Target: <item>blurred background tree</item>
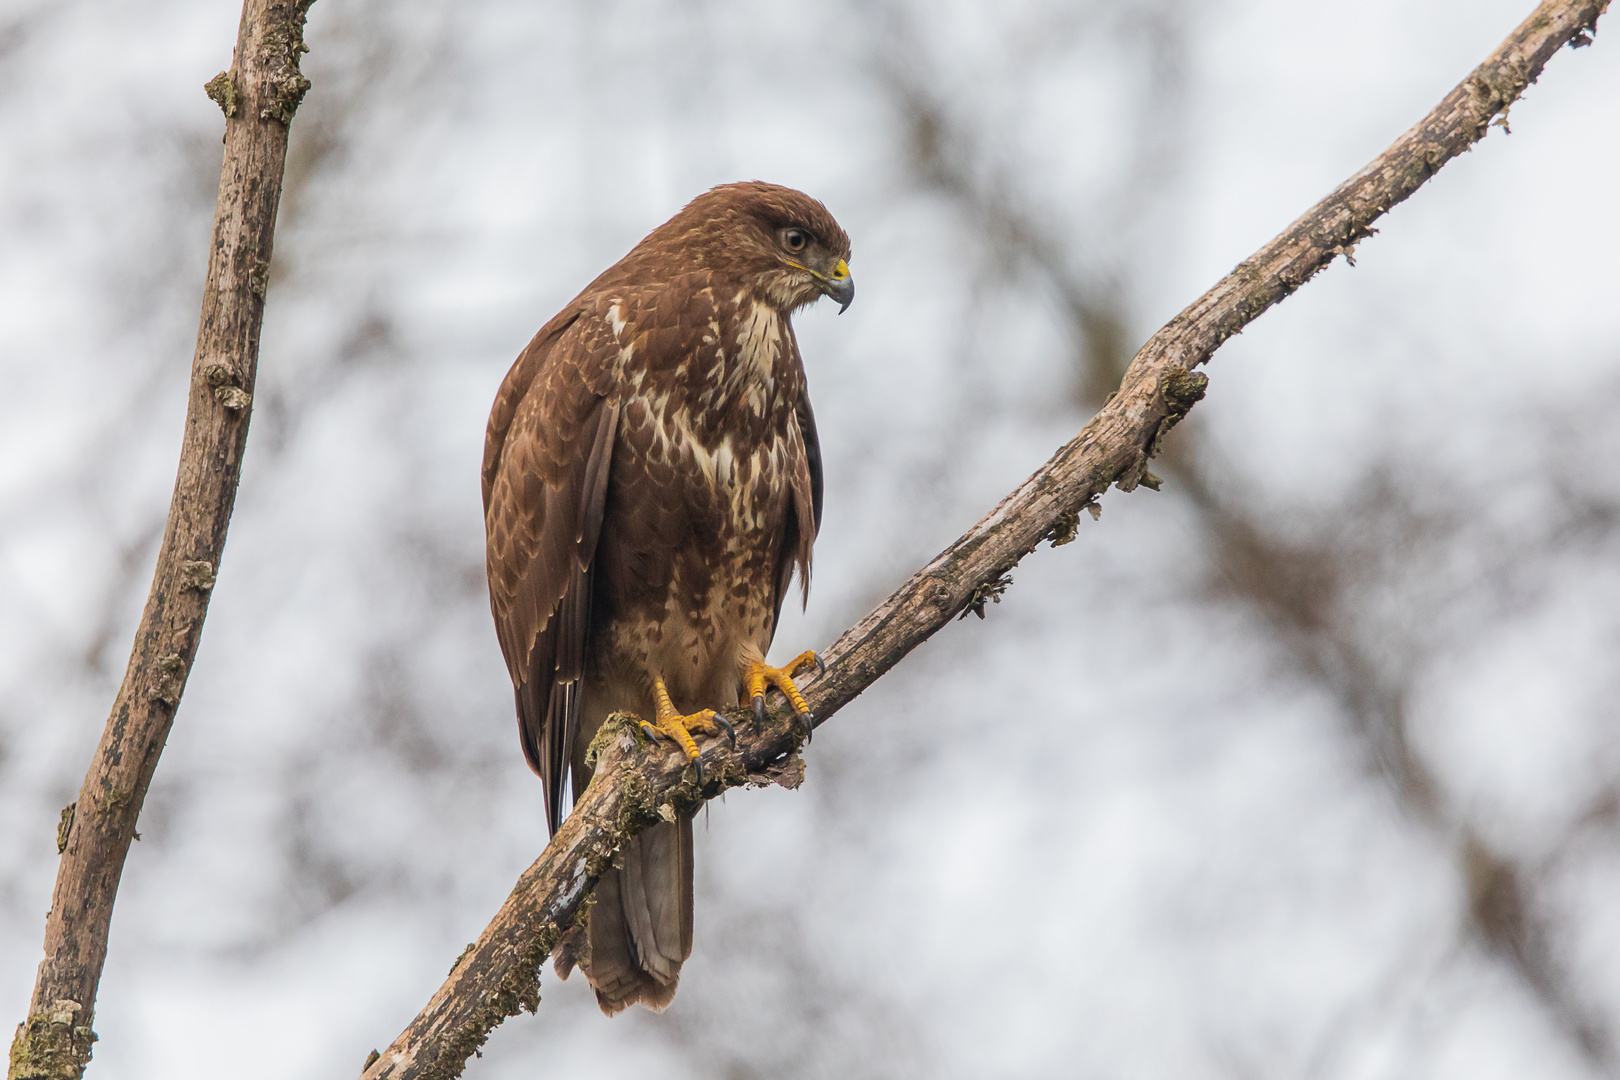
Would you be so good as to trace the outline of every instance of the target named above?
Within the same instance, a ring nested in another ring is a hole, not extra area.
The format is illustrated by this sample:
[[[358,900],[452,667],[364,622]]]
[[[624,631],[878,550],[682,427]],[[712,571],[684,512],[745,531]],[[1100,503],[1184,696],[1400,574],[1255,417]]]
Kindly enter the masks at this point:
[[[988,621],[954,625],[823,730],[803,791],[736,794],[700,830],[697,948],[671,1011],[602,1020],[581,980],[544,979],[542,1012],[507,1023],[468,1076],[530,1075],[538,1068],[703,1076],[1602,1076],[1616,1073],[1620,771],[1613,650],[1620,637],[1620,459],[1611,414],[1620,394],[1616,64],[1606,45],[1563,59],[1492,137],[1390,216],[1379,235],[1221,351],[1205,405],[1172,439],[1164,492],[1110,497],[1076,544],[1029,558]],[[484,594],[477,468],[487,404],[516,351],[560,303],[700,189],[754,176],[801,187],[825,201],[853,235],[861,299],[842,320],[810,311],[799,325],[827,455],[828,505],[811,607],[778,634],[784,656],[826,641],[971,522],[1085,421],[1145,335],[1413,122],[1527,12],[1508,0],[1368,2],[1353,13],[1260,0],[985,5],[491,2],[461,5],[317,3],[280,227],[245,481],[201,652],[126,873],[99,1010],[96,1071],[123,1077],[214,1075],[226,1052],[251,1075],[347,1076],[408,1020],[545,840],[539,787],[523,765]],[[199,86],[227,62],[236,6],[179,0],[127,10],[100,0],[11,1],[0,17],[0,821],[0,992],[23,1014],[50,889],[57,811],[71,799],[115,688],[167,505],[217,171],[219,114]],[[1054,745],[1085,749],[1083,769],[1054,770]]]

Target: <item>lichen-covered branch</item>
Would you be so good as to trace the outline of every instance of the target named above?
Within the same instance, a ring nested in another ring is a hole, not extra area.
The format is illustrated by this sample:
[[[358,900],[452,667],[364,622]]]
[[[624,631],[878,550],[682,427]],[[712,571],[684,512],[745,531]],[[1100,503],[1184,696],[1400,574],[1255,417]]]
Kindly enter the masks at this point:
[[[19,1026],[10,1051],[10,1080],[63,1080],[80,1077],[91,1056],[95,1002],[119,880],[141,808],[181,698],[198,643],[232,512],[249,421],[269,262],[291,118],[308,83],[298,71],[305,19],[312,0],[246,0],[233,65],[204,88],[225,112],[225,142],[220,185],[177,479],[152,584],[124,678],[78,798],[62,815],[57,838],[61,859],[29,1016]]]
[[[1608,0],[1547,0],[1421,122],[1149,339],[1130,365],[1118,391],[1080,433],[975,526],[824,652],[828,670],[804,688],[819,725],[952,619],[995,598],[1012,568],[1044,540],[1060,543],[1072,538],[1077,515],[1114,484],[1126,491],[1157,482],[1147,468],[1166,434],[1202,396],[1207,379],[1194,371],[1226,340],[1371,233],[1373,221],[1410,195],[1448,161],[1482,138],[1564,44],[1587,45]],[[632,727],[620,727],[607,737],[595,779],[545,851],[520,879],[507,901],[410,1026],[388,1048],[366,1061],[363,1080],[441,1080],[459,1075],[467,1059],[505,1017],[538,1005],[538,967],[585,907],[597,873],[610,863],[623,840],[653,822],[687,811],[729,787],[746,783],[797,782],[796,728],[780,706],[760,733],[753,733],[741,712],[734,718],[740,738],[734,751],[718,738],[701,744],[704,781],[673,751],[641,753]]]

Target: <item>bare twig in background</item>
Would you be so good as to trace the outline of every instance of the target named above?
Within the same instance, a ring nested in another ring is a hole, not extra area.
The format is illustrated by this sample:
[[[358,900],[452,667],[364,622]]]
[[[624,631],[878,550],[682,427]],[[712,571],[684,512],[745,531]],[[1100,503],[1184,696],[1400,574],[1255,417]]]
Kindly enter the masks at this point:
[[[223,163],[181,458],[157,567],[126,673],[77,801],[64,810],[58,840],[62,856],[29,1016],[19,1027],[10,1051],[11,1080],[79,1078],[91,1056],[96,991],[106,956],[111,915],[129,844],[197,649],[234,502],[248,427],[274,230],[286,155],[288,125],[309,84],[298,71],[305,19],[311,0],[246,0],[232,68],[207,85],[227,117]]]
[[[1374,476],[1361,486],[1338,519],[1360,521],[1358,530],[1330,529],[1305,539],[1274,536],[1192,464],[1178,471],[1209,532],[1220,575],[1219,589],[1261,611],[1299,670],[1336,700],[1372,771],[1382,778],[1404,812],[1452,846],[1464,896],[1460,914],[1465,935],[1508,964],[1586,1060],[1606,1074],[1614,1073],[1614,1052],[1604,1023],[1584,1005],[1555,954],[1531,895],[1536,871],[1492,844],[1452,799],[1411,738],[1410,701],[1425,643],[1411,642],[1405,655],[1388,656],[1390,635],[1370,634],[1351,614],[1355,592],[1370,579],[1391,577],[1391,560],[1410,566],[1413,548],[1455,536],[1455,531],[1414,505],[1384,477]],[[1480,568],[1479,579],[1488,581],[1493,566]]]
[[[1152,337],[1133,361],[1117,394],[1077,436],[970,531],[828,649],[828,671],[805,690],[819,725],[955,616],[982,608],[1004,585],[1006,573],[1044,539],[1069,533],[1075,516],[1115,483],[1125,490],[1157,482],[1146,469],[1167,431],[1202,397],[1205,379],[1190,372],[1229,338],[1371,232],[1371,223],[1417,189],[1444,164],[1479,140],[1562,46],[1574,39],[1584,44],[1607,0],[1548,0],[1418,125]],[[779,711],[761,734],[743,730],[734,753],[715,740],[702,749],[707,783],[697,783],[676,753],[640,755],[627,732],[609,743],[595,780],[544,853],[522,876],[501,910],[410,1026],[363,1070],[369,1080],[455,1077],[495,1025],[538,1002],[538,967],[580,911],[594,881],[624,839],[657,820],[689,810],[731,786],[792,778],[796,747],[791,722]]]

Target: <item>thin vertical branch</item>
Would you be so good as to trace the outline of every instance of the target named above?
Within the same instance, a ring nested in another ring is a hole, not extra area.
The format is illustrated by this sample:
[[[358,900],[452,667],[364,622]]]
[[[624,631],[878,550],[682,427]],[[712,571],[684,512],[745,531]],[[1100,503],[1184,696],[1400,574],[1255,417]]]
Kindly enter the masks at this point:
[[[111,915],[130,841],[195,657],[234,502],[249,421],[277,207],[280,199],[290,122],[309,84],[298,70],[309,0],[245,0],[232,69],[210,81],[205,89],[226,115],[223,163],[180,462],[156,570],[122,685],[76,801],[64,810],[57,840],[62,855],[29,1015],[18,1028],[10,1053],[10,1080],[58,1080],[81,1077],[91,1055],[96,991],[106,956]]]

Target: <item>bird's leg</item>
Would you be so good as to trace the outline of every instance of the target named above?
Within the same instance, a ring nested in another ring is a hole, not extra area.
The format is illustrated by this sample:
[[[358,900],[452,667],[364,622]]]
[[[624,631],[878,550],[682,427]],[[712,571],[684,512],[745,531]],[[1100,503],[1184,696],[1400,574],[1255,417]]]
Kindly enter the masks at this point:
[[[680,746],[688,760],[698,762],[698,776],[701,783],[703,773],[698,749],[691,733],[714,734],[731,727],[712,709],[704,709],[690,715],[681,715],[674,706],[662,677],[656,677],[655,684],[656,721],[652,725],[644,721],[640,724],[644,732],[654,738],[665,737]]]
[[[807,650],[782,668],[771,667],[761,659],[752,660],[747,666],[743,675],[744,690],[752,700],[756,731],[763,725],[765,706],[765,695],[768,686],[774,686],[783,693],[792,706],[808,740],[812,730],[810,708],[793,680],[794,675],[805,668],[814,667],[819,675],[826,667],[815,652]]]

